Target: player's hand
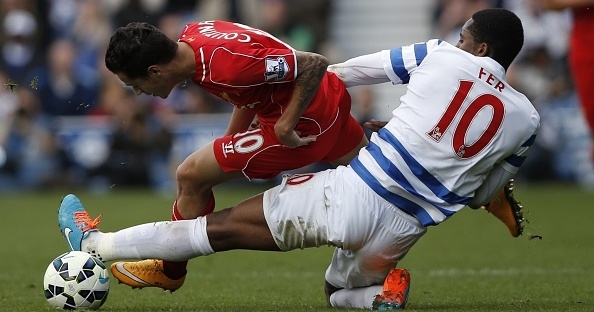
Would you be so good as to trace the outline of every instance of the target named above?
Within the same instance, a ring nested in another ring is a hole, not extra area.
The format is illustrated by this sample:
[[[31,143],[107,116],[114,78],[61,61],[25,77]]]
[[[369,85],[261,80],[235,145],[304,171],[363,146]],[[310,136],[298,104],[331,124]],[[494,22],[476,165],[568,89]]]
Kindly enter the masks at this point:
[[[378,130],[382,128],[389,122],[385,121],[380,121],[373,119],[372,120],[364,123],[364,127],[375,132],[380,131]]]
[[[281,131],[280,128],[275,126],[275,133],[283,145],[293,148],[309,144],[311,142],[316,141],[317,137],[314,135],[307,136],[302,138],[299,133],[293,129],[289,131]]]
[[[312,135],[304,137],[300,137],[299,133],[296,131],[292,131],[287,135],[282,138],[279,138],[283,144],[289,147],[293,148],[309,144],[311,142],[312,142],[316,141],[317,137],[318,136]]]

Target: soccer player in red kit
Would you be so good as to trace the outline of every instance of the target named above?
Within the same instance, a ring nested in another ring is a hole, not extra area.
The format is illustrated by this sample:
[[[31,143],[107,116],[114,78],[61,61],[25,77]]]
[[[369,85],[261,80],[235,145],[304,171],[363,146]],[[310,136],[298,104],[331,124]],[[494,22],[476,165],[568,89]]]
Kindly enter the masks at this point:
[[[580,104],[589,128],[592,145],[591,158],[594,163],[594,60],[594,54],[592,51],[592,44],[594,41],[594,0],[542,0],[543,4],[546,9],[554,10],[571,9],[573,20],[573,25],[570,36],[569,47],[569,64]]]
[[[187,24],[178,41],[173,41],[155,27],[146,23],[132,23],[118,29],[111,38],[105,57],[106,67],[138,94],[146,94],[166,98],[175,86],[189,79],[206,91],[234,105],[232,116],[224,136],[199,149],[186,158],[177,169],[176,176],[178,187],[176,200],[173,205],[172,220],[193,219],[213,212],[215,204],[212,187],[225,181],[244,176],[249,179],[271,179],[283,171],[295,169],[317,162],[325,162],[335,165],[347,165],[368,142],[358,122],[350,115],[351,99],[343,82],[334,74],[326,71],[328,60],[322,55],[296,50],[266,32],[240,24],[223,21],[207,21]],[[173,262],[151,259],[135,262],[117,262],[111,265],[112,274],[120,281],[133,287],[158,287],[172,291],[180,288],[185,279],[187,262]],[[256,127],[250,127],[256,118]]]

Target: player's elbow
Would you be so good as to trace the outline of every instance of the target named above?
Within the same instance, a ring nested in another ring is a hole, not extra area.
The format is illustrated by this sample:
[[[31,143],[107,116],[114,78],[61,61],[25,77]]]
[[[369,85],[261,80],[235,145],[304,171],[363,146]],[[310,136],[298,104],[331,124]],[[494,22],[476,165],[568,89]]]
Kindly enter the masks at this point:
[[[327,69],[330,64],[328,59],[324,56],[316,53],[299,51],[296,55],[297,56],[298,70],[298,74],[300,75],[307,72],[313,72],[317,73],[320,78],[324,75]]]
[[[318,54],[314,54],[315,56],[316,63],[316,67],[324,71],[326,71],[328,67],[330,64],[328,58],[322,55]]]

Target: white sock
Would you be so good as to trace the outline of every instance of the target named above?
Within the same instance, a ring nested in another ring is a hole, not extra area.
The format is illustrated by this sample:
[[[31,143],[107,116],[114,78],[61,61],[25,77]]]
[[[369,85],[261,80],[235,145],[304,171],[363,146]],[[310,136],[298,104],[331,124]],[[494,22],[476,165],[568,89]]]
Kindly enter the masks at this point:
[[[171,261],[184,261],[199,256],[208,255],[214,253],[207,236],[206,229],[206,217],[201,217],[192,220],[168,221],[149,223],[135,226],[112,233],[105,233],[98,231],[90,232],[81,244],[82,250],[95,255],[104,261],[123,259],[161,259]]]
[[[383,289],[383,285],[377,285],[375,286],[363,287],[359,288],[345,289],[341,289],[333,293],[330,297],[330,302],[332,307],[345,308],[367,309],[371,309],[373,301],[375,296],[381,293]]]
[[[191,227],[189,234],[189,239],[192,245],[194,251],[197,256],[209,255],[215,253],[210,243],[206,229],[207,225],[207,220],[205,216],[195,219],[195,226]]]
[[[89,253],[99,258],[100,260],[105,261],[114,260],[112,259],[106,259],[103,255],[98,253],[98,244],[106,245],[100,249],[103,250],[113,250],[113,239],[116,233],[105,233],[98,231],[93,231],[88,233],[86,237],[82,240],[81,245],[81,250]],[[105,247],[109,245],[111,247]]]

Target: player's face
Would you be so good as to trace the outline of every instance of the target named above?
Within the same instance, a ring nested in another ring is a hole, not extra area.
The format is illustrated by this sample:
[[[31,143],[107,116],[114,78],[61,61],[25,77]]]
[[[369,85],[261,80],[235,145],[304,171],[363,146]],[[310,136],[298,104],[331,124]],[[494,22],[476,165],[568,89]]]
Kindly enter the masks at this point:
[[[147,77],[130,79],[126,75],[122,73],[118,73],[117,75],[120,80],[127,86],[132,87],[136,95],[147,94],[147,95],[156,96],[160,97],[164,99],[167,98],[172,89],[167,82],[162,79],[160,75],[156,75],[150,74]]]
[[[477,55],[476,50],[477,52],[477,45],[478,45],[475,41],[473,36],[469,30],[468,29],[473,23],[473,19],[469,19],[463,26],[460,33],[460,37],[458,42],[455,46],[463,50],[472,54]]]

